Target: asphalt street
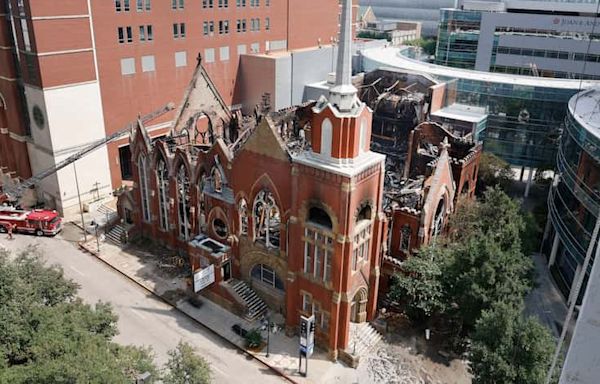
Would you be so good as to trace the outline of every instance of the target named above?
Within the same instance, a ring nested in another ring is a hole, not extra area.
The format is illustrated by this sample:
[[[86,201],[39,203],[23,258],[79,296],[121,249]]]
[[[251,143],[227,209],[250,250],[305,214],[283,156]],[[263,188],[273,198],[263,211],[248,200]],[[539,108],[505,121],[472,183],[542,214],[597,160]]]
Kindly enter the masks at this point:
[[[79,296],[91,304],[101,301],[111,303],[119,317],[118,326],[120,333],[114,340],[122,344],[127,344],[151,346],[156,356],[155,360],[160,366],[168,359],[167,351],[174,348],[181,339],[195,346],[198,354],[204,357],[212,366],[215,383],[279,383],[284,382],[276,373],[252,359],[152,295],[90,255],[79,251],[74,241],[78,237],[68,225],[63,235],[51,238],[17,234],[14,240],[7,240],[5,235],[0,236],[0,245],[14,252],[29,245],[37,245],[43,252],[48,263],[60,265],[63,269],[66,277],[72,279],[80,285]]]

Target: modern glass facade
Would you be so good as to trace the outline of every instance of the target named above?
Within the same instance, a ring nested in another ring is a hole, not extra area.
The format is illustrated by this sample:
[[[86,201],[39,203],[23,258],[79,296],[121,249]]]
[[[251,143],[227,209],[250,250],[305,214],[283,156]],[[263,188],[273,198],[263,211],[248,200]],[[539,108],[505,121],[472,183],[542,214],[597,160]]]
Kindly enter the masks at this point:
[[[567,296],[570,291],[573,283],[582,266],[600,208],[600,140],[597,135],[600,127],[573,117],[577,115],[589,117],[591,122],[600,111],[596,110],[596,104],[588,103],[580,106],[576,99],[581,95],[596,96],[595,102],[600,101],[600,90],[590,90],[571,98],[565,123],[565,130],[561,138],[557,158],[557,180],[551,189],[548,201],[549,209],[549,232],[545,238],[544,251],[549,257],[549,264],[559,286]],[[591,263],[586,275],[591,272]]]
[[[562,129],[565,115],[565,106],[569,98],[574,94],[575,90],[556,89],[540,86],[527,86],[505,83],[486,82],[475,79],[459,78],[456,82],[456,101],[463,104],[486,107],[488,111],[487,128],[479,138],[484,142],[484,150],[495,154],[510,163],[517,166],[525,166],[534,168],[552,166],[554,162],[558,140]]]
[[[597,51],[600,46],[600,35],[593,26],[597,23],[595,19],[578,15],[554,17],[544,12],[522,14],[516,10],[495,12],[468,9],[441,9],[435,63],[456,68],[475,69],[484,71],[542,77],[580,79],[600,79],[600,56]]]
[[[480,26],[481,20],[481,12],[475,11],[464,11],[456,9],[440,9],[440,21],[438,31],[438,37],[435,56],[435,64],[449,66],[459,68],[474,69],[476,60]]]

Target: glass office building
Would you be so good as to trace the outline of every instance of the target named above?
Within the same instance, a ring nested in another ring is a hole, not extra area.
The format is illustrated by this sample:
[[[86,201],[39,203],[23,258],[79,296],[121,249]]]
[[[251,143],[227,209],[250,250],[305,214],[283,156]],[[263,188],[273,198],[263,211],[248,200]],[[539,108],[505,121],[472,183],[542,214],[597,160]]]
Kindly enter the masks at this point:
[[[484,71],[544,77],[578,79],[600,79],[600,33],[598,29],[600,23],[594,15],[597,11],[597,2],[571,1],[542,1],[538,2],[524,1],[498,1],[465,3],[463,7],[441,9],[435,63],[440,65]]]
[[[549,218],[544,239],[544,253],[548,255],[550,268],[561,289],[568,297],[576,277],[580,273],[600,209],[600,88],[594,88],[573,96],[569,102],[565,123],[565,129],[560,141],[557,158],[557,175],[549,196]],[[592,271],[590,263],[586,276]]]

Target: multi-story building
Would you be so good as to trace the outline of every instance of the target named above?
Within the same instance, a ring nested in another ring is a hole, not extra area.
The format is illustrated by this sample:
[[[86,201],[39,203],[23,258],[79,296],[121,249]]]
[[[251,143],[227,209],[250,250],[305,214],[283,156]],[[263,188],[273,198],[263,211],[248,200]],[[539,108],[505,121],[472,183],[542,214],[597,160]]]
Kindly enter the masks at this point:
[[[357,89],[351,84],[351,8],[349,0],[343,4],[342,26],[335,83],[326,96],[316,101],[255,117],[234,118],[217,103],[202,67],[198,68],[176,117],[171,137],[153,142],[140,123],[131,137],[134,190],[122,195],[118,205],[122,216],[131,220],[138,234],[160,241],[189,255],[193,270],[214,269],[214,282],[202,293],[234,311],[246,302],[247,316],[255,316],[261,307],[244,301],[251,290],[232,280],[244,281],[274,310],[285,315],[287,331],[296,330],[301,315],[315,315],[317,343],[327,349],[333,359],[344,351],[350,356],[356,353],[350,347],[352,337],[358,337],[350,328],[363,328],[376,314],[381,246],[385,237],[386,219],[382,211],[385,156],[369,150],[372,111],[357,98]],[[208,111],[210,122],[207,126],[201,121]],[[211,111],[221,118],[211,118]]]
[[[97,2],[78,0],[51,2],[40,0],[6,0],[0,6],[0,164],[24,178],[62,160],[88,144],[120,130],[138,113],[145,114],[170,102],[177,102],[193,73],[199,54],[227,106],[240,103],[239,72],[240,55],[299,49],[330,43],[337,35],[339,7],[338,1],[204,0],[121,0]],[[128,161],[130,154],[127,138],[122,138],[76,162],[82,199],[86,200],[106,195],[122,185],[123,180],[131,180],[133,172]],[[64,211],[77,204],[77,195],[72,166],[44,179],[39,188],[39,199]],[[167,133],[174,115],[168,113],[146,124],[152,138]]]
[[[442,65],[484,71],[547,77],[569,78],[600,79],[600,36],[596,30],[597,25],[598,1],[535,1],[503,0],[486,2],[462,0],[459,8],[447,8],[441,10],[435,63]]]
[[[574,95],[569,102],[565,127],[560,143],[556,165],[557,175],[548,199],[549,211],[548,221],[545,233],[543,250],[549,260],[548,264],[560,289],[572,300],[570,293],[576,279],[582,272],[582,266],[600,210],[600,119],[600,91],[596,88]],[[592,266],[590,263],[586,276],[590,273]]]
[[[422,23],[422,34],[425,36],[436,36],[437,30],[440,14],[440,8],[454,7],[456,4],[456,0],[427,0],[423,1],[407,0],[360,0],[361,6],[369,6],[378,19],[389,21],[416,21]]]

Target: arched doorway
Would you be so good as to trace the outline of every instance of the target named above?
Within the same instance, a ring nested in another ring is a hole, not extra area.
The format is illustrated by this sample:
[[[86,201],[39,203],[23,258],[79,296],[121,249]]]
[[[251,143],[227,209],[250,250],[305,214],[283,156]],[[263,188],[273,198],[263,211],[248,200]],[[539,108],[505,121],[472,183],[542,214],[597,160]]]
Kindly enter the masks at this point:
[[[352,300],[351,307],[350,321],[356,323],[365,322],[367,315],[366,310],[368,298],[367,294],[367,290],[363,287],[358,290],[355,294]]]

